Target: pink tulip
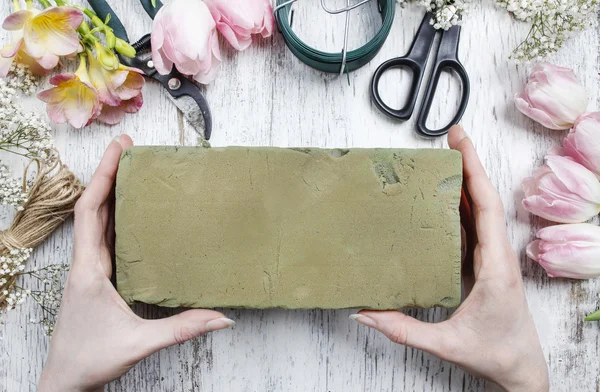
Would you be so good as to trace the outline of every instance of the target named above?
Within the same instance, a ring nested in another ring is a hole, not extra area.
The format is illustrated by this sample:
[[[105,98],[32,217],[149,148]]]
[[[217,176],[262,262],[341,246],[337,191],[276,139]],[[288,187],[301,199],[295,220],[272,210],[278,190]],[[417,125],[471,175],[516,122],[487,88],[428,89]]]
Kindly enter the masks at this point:
[[[600,277],[600,227],[590,224],[576,224],[574,225],[562,225],[550,227],[541,230],[536,234],[539,239],[529,244],[527,248],[527,255],[541,265],[550,277],[561,277],[577,279],[588,279]]]
[[[52,121],[59,124],[69,122],[73,127],[78,128],[88,125],[99,115],[102,107],[97,92],[92,86],[87,73],[86,64],[83,56],[78,71],[74,74],[67,73],[54,76],[49,82],[56,87],[38,93],[38,98],[47,104],[47,113]]]
[[[157,71],[164,75],[170,73],[174,65],[183,74],[191,76],[200,83],[207,84],[215,78],[221,61],[218,40],[215,23],[208,8],[202,0],[174,0],[165,4],[159,11],[154,20],[151,40],[153,61]]]
[[[83,20],[83,13],[75,8],[66,6],[50,7],[42,11],[35,9],[22,10],[15,12],[7,17],[2,26],[6,30],[17,32],[17,39],[11,46],[3,48],[0,54],[3,58],[13,60],[22,49],[42,67],[47,70],[51,70],[58,64],[59,56],[65,56],[75,54],[80,48],[79,38],[77,30]],[[0,66],[0,75],[7,70],[7,61],[4,60]]]
[[[567,155],[596,174],[597,177],[600,178],[600,112],[595,112],[584,115],[578,119],[573,128],[563,143],[563,152]]]
[[[581,165],[566,157],[551,155],[546,157],[547,164],[539,169],[533,177],[526,178],[522,185],[526,197],[522,202],[527,211],[551,221],[562,223],[580,223],[590,219],[600,212],[600,183],[593,173]]]
[[[246,49],[252,42],[252,35],[259,34],[264,38],[271,36],[274,30],[274,21],[273,10],[269,0],[205,0],[206,3],[216,23],[217,28],[233,47],[240,51]]]
[[[535,67],[524,92],[515,96],[515,102],[519,110],[524,114],[548,128],[555,130],[563,130],[571,128],[578,118],[585,113],[588,105],[588,95],[572,70],[545,63],[541,63]]]

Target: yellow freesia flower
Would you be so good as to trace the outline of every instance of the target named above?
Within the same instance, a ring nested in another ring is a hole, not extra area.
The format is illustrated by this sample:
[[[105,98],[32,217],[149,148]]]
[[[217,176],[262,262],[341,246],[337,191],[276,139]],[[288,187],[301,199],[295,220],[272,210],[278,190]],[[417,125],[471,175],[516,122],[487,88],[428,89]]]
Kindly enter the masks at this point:
[[[78,52],[81,48],[78,35],[76,30],[83,21],[83,13],[75,8],[66,6],[48,8],[42,11],[35,9],[19,10],[8,16],[2,26],[5,30],[14,31],[16,40],[11,44],[0,50],[0,76],[7,71],[14,59],[20,54],[25,58],[32,58],[42,67],[47,70],[53,69],[58,63],[60,56],[68,56]]]

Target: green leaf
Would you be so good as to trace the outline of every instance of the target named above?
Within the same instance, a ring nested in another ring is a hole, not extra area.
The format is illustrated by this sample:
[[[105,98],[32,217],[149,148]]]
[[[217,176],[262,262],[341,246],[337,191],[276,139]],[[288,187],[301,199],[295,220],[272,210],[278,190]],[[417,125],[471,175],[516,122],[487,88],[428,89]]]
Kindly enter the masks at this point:
[[[151,5],[154,7],[152,8],[156,8],[156,0],[151,0]]]
[[[600,321],[600,310],[597,311],[587,316],[584,320],[587,321]]]

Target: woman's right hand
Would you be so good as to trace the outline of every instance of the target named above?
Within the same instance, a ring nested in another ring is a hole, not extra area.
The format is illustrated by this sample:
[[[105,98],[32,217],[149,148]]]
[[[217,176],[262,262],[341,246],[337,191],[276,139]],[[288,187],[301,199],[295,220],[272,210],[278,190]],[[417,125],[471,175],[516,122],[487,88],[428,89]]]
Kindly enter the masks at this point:
[[[489,180],[479,160],[473,144],[459,125],[451,130],[448,139],[450,147],[461,152],[463,156],[465,182],[471,196],[475,227],[469,241],[477,241],[474,247],[472,276],[464,278],[467,298],[448,320],[434,324],[422,322],[397,311],[362,311],[350,317],[362,324],[377,329],[394,342],[426,351],[442,359],[456,364],[471,373],[495,383],[506,391],[545,392],[549,390],[549,381],[547,365],[525,295],[519,262],[507,238],[503,207],[500,197]]]

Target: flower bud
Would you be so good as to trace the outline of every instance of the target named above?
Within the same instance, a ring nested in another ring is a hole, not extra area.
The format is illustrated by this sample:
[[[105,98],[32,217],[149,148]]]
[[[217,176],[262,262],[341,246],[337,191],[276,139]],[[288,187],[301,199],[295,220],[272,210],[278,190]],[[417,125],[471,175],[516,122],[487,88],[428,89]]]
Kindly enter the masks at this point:
[[[534,176],[525,179],[522,185],[525,195],[523,203],[526,210],[536,215],[554,222],[565,223],[580,223],[590,219],[600,212],[600,183],[593,173],[581,165],[566,157],[550,155],[546,157],[547,165],[538,169]]]
[[[527,250],[528,257],[539,263],[546,271],[549,277],[562,277],[576,279],[588,279],[600,277],[600,227],[590,224],[576,224],[572,225],[563,225],[548,227],[537,232],[538,240],[534,241],[528,245]]]
[[[136,50],[129,44],[125,41],[119,38],[116,38],[115,46],[115,50],[122,55],[131,58],[135,57],[136,53]]]
[[[95,48],[97,57],[102,65],[106,70],[116,70],[119,66],[119,61],[117,57],[114,52],[108,49],[98,42],[96,42]]]
[[[584,115],[580,117],[567,137],[564,141],[563,146],[564,153],[591,171],[600,179],[600,112],[595,112]]]
[[[112,50],[113,49],[115,48],[116,42],[116,37],[112,31],[108,29],[107,29],[105,34],[107,47]]]
[[[571,128],[578,118],[586,112],[589,98],[585,90],[572,70],[545,63],[536,66],[523,93],[515,95],[515,102],[519,110],[524,114],[548,128],[555,130],[563,130]]]

